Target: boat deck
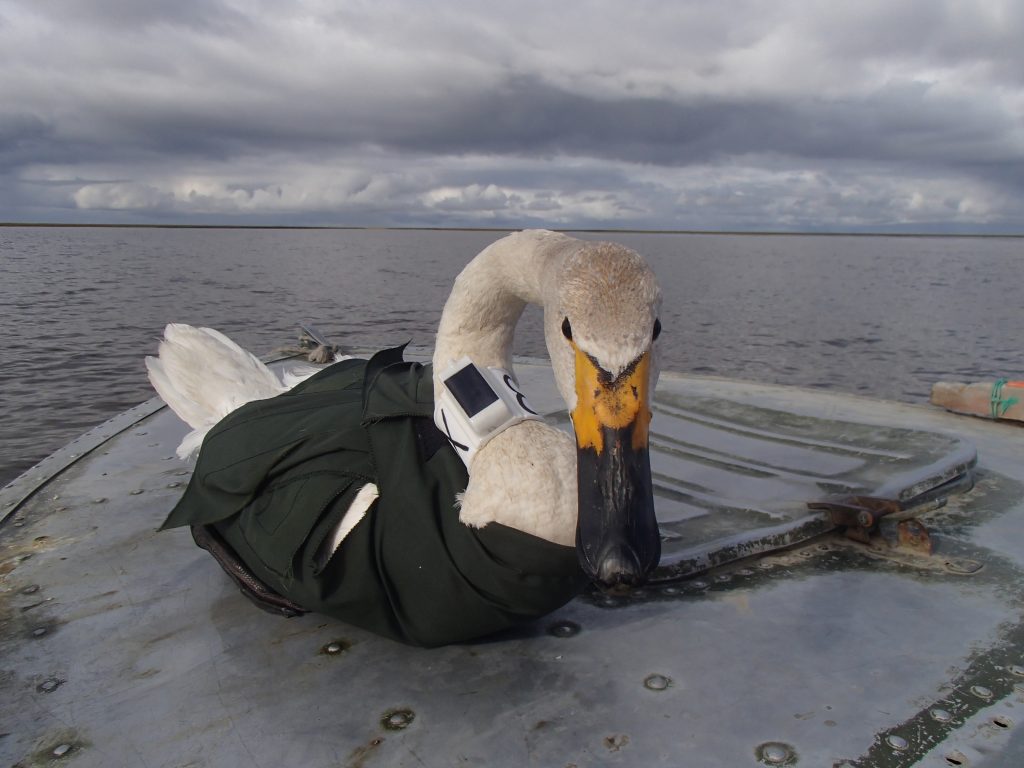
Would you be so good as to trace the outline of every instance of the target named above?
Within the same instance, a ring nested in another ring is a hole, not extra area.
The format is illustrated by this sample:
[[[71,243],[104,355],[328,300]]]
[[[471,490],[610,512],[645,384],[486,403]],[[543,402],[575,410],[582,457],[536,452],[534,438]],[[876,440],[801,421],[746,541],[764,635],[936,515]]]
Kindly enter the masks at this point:
[[[706,378],[664,375],[657,391],[651,458],[666,552],[655,583],[626,595],[585,594],[543,621],[483,641],[428,650],[407,647],[313,614],[287,620],[256,611],[185,531],[155,532],[189,480],[190,465],[173,457],[185,427],[155,400],[123,414],[53,455],[0,492],[0,765],[150,766],[617,766],[1021,766],[1024,759],[1024,431],[1020,427],[850,396]],[[837,503],[854,496],[882,497],[898,505],[864,544],[836,530]],[[532,403],[565,426],[547,366],[530,362],[516,368]]]

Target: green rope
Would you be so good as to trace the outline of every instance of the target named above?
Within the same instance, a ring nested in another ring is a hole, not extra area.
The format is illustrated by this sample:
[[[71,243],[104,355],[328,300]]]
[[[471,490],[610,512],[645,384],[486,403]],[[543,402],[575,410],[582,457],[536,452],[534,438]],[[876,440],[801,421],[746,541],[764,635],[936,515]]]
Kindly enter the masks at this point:
[[[1018,403],[1020,399],[1016,397],[1002,398],[1002,391],[1003,387],[1007,382],[1007,378],[1002,378],[993,383],[990,401],[992,419],[998,419],[1005,415],[1009,408]]]

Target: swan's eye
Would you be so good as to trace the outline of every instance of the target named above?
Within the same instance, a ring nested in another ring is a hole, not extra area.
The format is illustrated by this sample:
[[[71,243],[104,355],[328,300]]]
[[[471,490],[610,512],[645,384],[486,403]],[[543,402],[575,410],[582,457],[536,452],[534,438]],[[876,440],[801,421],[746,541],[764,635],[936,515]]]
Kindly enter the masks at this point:
[[[652,341],[657,340],[661,333],[662,329],[660,319],[656,319],[654,324],[652,336]]]
[[[561,326],[562,333],[567,340],[572,340],[572,329],[569,321],[567,317],[565,317]]]

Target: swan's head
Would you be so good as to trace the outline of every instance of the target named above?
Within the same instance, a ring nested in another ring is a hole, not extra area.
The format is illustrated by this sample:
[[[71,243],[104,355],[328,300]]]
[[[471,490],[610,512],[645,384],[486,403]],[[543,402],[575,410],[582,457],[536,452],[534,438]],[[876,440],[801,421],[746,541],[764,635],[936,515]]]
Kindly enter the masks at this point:
[[[595,582],[606,587],[642,584],[660,561],[660,537],[654,510],[648,438],[651,417],[650,402],[659,371],[656,340],[660,332],[660,291],[651,269],[637,253],[613,243],[582,243],[564,262],[549,284],[545,305],[545,330],[556,379],[570,412],[576,436],[579,498],[577,533],[577,550],[582,568]]]

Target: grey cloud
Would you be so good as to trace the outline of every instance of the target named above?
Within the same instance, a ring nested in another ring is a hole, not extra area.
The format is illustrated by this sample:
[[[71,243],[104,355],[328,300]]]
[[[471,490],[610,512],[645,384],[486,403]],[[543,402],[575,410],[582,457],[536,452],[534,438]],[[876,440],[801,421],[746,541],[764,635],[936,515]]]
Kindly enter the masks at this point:
[[[574,155],[671,166],[709,162],[744,153],[778,153],[792,157],[829,158],[973,166],[983,173],[987,162],[1004,159],[1013,152],[1008,140],[1015,127],[1010,117],[988,104],[931,96],[926,85],[888,87],[863,98],[836,100],[805,98],[771,102],[720,97],[676,101],[648,98],[597,99],[557,89],[534,76],[515,76],[486,90],[425,103],[397,103],[386,110],[367,112],[357,104],[283,101],[281,113],[267,112],[264,104],[226,104],[221,110],[170,104],[110,105],[101,121],[115,142],[109,150],[180,154],[220,161],[255,151],[289,149],[312,154],[327,147],[340,148],[371,144],[395,150],[434,154]],[[25,118],[24,135],[42,138],[54,130],[37,119]],[[116,153],[97,146],[85,154],[107,159]],[[39,145],[33,159],[53,149]]]
[[[162,25],[179,26],[199,31],[236,32],[252,26],[248,17],[221,0],[176,0],[170,3],[159,0],[48,0],[45,11],[52,17],[60,19],[65,23],[89,24],[105,28],[114,23],[123,32]]]
[[[610,49],[607,65],[573,38],[562,52],[544,24],[559,24],[538,4],[532,26],[509,16],[496,23],[474,9],[449,3],[428,18],[401,4],[350,7],[326,17],[300,3],[289,23],[308,22],[309,56],[285,44],[275,48],[274,25],[282,7],[191,1],[170,4],[132,0],[63,0],[31,9],[35,22],[75,21],[67,52],[56,45],[32,67],[8,53],[25,77],[2,76],[0,97],[0,218],[17,218],[29,210],[95,215],[286,217],[375,217],[372,222],[468,223],[566,216],[599,224],[601,214],[638,225],[681,226],[708,220],[727,226],[809,226],[818,221],[889,226],[895,211],[910,224],[945,215],[983,227],[1024,216],[1024,56],[1018,47],[1024,12],[1009,2],[967,13],[962,4],[914,0],[875,6],[835,3],[825,11],[741,2],[737,10],[680,3],[680,12],[701,20],[697,33],[672,35],[673,15],[656,4],[625,24],[647,31],[649,51],[624,28],[620,39],[638,61]],[[593,18],[578,19],[581,38],[615,39],[614,30]],[[0,45],[18,41],[10,31],[30,24],[13,15],[0,30]],[[764,53],[756,45],[788,33]],[[803,72],[803,56],[823,73]],[[26,43],[19,56],[37,55]]]

